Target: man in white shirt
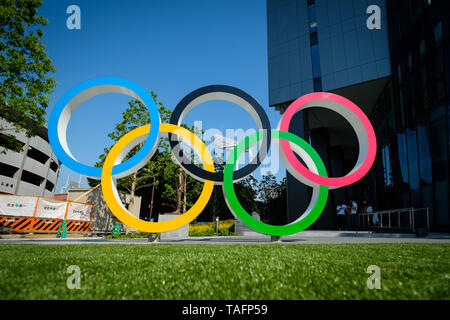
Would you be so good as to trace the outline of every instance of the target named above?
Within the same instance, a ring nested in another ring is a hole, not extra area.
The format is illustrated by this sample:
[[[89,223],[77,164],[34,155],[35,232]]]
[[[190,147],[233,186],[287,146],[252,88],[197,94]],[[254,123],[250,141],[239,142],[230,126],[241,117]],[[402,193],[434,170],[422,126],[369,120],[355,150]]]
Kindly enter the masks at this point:
[[[374,226],[378,226],[380,222],[379,215],[380,214],[376,213],[372,215],[373,222]],[[373,213],[373,209],[371,205],[369,204],[368,203],[367,212],[368,213]]]
[[[347,208],[347,207],[344,203],[340,202],[337,207],[337,222],[339,230],[344,230],[345,228],[345,212]]]

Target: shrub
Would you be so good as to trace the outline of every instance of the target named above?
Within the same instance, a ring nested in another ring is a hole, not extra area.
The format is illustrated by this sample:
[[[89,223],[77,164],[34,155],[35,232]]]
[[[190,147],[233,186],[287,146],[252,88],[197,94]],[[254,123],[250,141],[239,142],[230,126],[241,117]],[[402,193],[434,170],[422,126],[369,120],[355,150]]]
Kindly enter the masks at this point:
[[[239,235],[234,232],[234,225],[235,221],[232,219],[229,220],[219,221],[219,231],[217,234],[215,231],[215,222],[202,223],[192,224],[189,225],[189,236],[230,236]]]
[[[125,234],[115,235],[109,235],[104,238],[108,239],[123,239],[142,238],[147,238],[149,237],[149,233],[143,232],[140,232],[136,233]]]

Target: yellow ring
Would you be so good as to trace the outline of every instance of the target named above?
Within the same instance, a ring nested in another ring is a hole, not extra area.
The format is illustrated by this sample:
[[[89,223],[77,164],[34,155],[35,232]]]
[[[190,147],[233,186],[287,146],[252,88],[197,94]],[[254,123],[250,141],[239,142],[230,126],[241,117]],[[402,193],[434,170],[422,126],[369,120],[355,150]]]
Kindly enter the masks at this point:
[[[106,158],[103,166],[101,178],[102,190],[106,203],[113,214],[122,222],[130,227],[144,232],[157,233],[165,232],[173,230],[187,224],[199,215],[206,206],[212,194],[214,186],[214,182],[209,180],[205,180],[203,189],[196,203],[184,214],[172,220],[161,222],[148,222],[137,218],[127,211],[118,197],[118,192],[113,182],[112,171],[115,162],[121,151],[132,141],[150,132],[150,125],[146,125],[135,129],[123,136],[111,149]],[[201,139],[190,131],[179,126],[171,124],[161,123],[159,131],[176,134],[192,144],[199,154],[207,171],[214,172],[214,167],[211,155]]]

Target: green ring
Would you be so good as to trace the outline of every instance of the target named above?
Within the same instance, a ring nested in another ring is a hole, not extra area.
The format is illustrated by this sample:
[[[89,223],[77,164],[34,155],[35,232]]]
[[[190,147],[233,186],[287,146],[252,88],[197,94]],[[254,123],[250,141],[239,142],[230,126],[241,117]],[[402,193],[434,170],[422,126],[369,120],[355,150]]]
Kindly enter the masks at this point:
[[[259,141],[263,136],[261,131],[260,131],[244,138],[231,152],[225,165],[224,172],[224,181],[223,188],[226,201],[231,211],[245,224],[252,229],[261,233],[274,236],[282,236],[291,235],[303,231],[315,222],[321,214],[326,204],[328,196],[328,187],[320,185],[318,199],[308,216],[301,220],[293,223],[282,226],[276,226],[267,224],[257,220],[247,213],[240,203],[234,191],[233,178],[233,172],[236,160],[245,149]],[[272,130],[272,139],[283,139],[291,142],[299,146],[310,156],[317,168],[320,176],[327,177],[326,169],[320,157],[310,144],[298,136],[291,133],[277,130]]]

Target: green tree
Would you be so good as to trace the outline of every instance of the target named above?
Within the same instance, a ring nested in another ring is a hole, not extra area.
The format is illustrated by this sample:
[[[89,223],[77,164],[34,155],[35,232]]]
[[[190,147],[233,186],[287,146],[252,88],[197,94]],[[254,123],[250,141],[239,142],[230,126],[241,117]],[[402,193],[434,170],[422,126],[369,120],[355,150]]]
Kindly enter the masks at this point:
[[[223,187],[217,184],[214,188],[213,193],[205,209],[205,212],[198,218],[202,221],[214,221],[218,216],[221,220],[234,218],[227,205],[223,193]],[[252,214],[257,208],[255,203],[257,192],[254,188],[256,181],[253,176],[250,175],[239,181],[234,183],[234,188],[240,202],[243,207],[248,213]],[[223,172],[224,168],[223,159],[222,157],[215,160],[215,172]]]
[[[37,10],[42,4],[42,0],[0,0],[0,116],[15,125],[17,129],[24,129],[28,136],[35,136],[38,131],[44,127],[46,110],[49,104],[49,96],[56,84],[55,78],[47,76],[56,70],[51,61],[47,56],[46,47],[41,41],[43,34],[42,26],[48,25],[48,21],[42,16],[37,16]],[[3,137],[0,141],[0,146],[19,152],[23,147],[10,133],[11,128],[0,128]]]
[[[155,155],[155,161],[151,161],[143,168],[142,168],[131,175],[118,180],[117,184],[119,189],[125,190],[130,193],[130,202],[128,206],[129,211],[133,209],[135,192],[143,188],[151,186],[155,181],[159,173],[163,168],[160,162],[161,156]],[[133,100],[128,102],[129,106],[122,114],[123,120],[115,125],[114,131],[107,135],[109,138],[116,142],[127,133],[141,126],[151,123],[150,115],[145,105],[138,100]],[[156,95],[152,90],[151,94],[158,108],[162,122],[166,121],[170,119],[171,111],[165,108],[162,102],[159,102]],[[110,148],[105,148],[103,154],[99,156],[100,161],[95,164],[96,166],[101,167],[105,160]],[[126,156],[126,160],[136,153],[142,145],[140,145],[131,150],[130,153]],[[100,182],[97,180],[88,179],[89,184],[93,187]]]
[[[192,204],[201,191],[202,185],[203,184],[186,175],[182,169],[176,164],[172,160],[168,139],[161,139],[159,147],[154,157],[143,168],[129,176],[117,180],[117,185],[119,190],[128,192],[130,195],[130,202],[127,209],[132,210],[134,203],[134,197],[137,191],[151,189],[152,194],[151,198],[155,197],[155,192],[162,193],[156,197],[162,201],[162,206],[177,214],[184,213]],[[122,113],[123,120],[115,126],[114,131],[108,135],[115,143],[127,133],[138,127],[151,123],[149,114],[147,108],[138,100],[129,101],[129,107]],[[158,108],[162,122],[169,122],[171,113],[157,98],[156,93],[150,92]],[[100,161],[95,165],[101,167],[110,149],[111,148],[105,148],[103,154],[99,156]],[[141,146],[141,144],[135,148],[127,155],[126,159],[134,155]],[[88,179],[90,186],[96,186],[100,181]],[[153,201],[151,201],[152,208],[153,210]],[[188,128],[184,124],[183,127]]]
[[[286,224],[286,178],[278,182],[273,174],[270,173],[263,176],[262,180],[258,181],[256,186],[258,202],[257,203],[257,210],[260,214],[262,219],[268,223],[274,225],[282,225]]]

